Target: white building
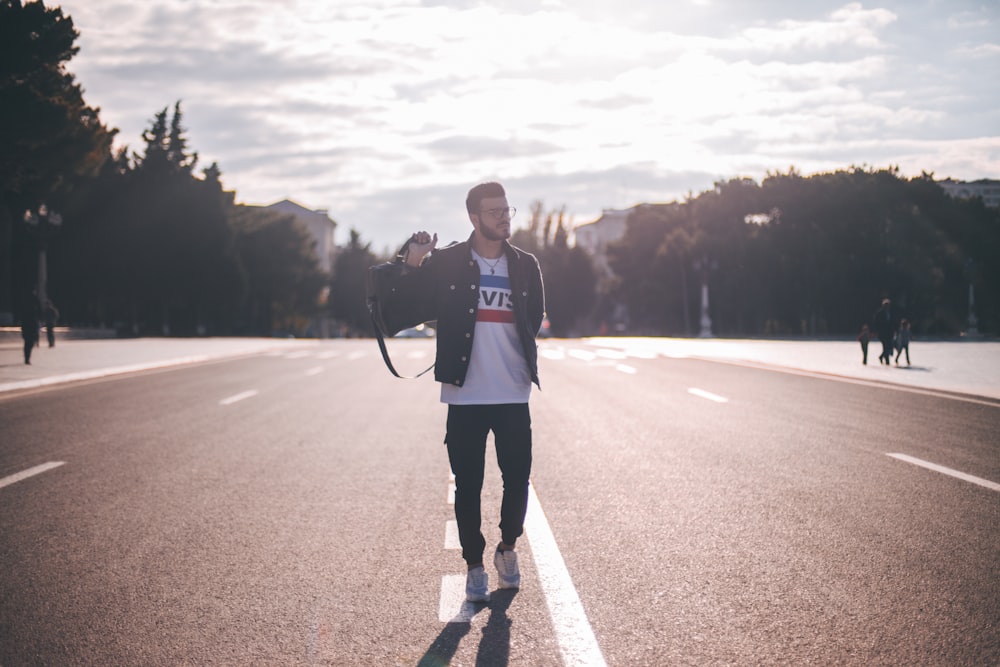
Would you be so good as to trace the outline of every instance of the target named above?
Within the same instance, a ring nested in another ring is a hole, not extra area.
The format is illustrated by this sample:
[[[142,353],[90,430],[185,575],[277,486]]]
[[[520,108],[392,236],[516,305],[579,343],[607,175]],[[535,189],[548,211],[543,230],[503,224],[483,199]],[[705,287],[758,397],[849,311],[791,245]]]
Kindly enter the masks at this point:
[[[607,262],[607,249],[609,245],[621,239],[625,235],[627,218],[632,209],[604,209],[600,218],[596,221],[579,225],[574,228],[575,245],[586,250],[593,260],[594,266],[603,282],[614,275]]]
[[[1000,180],[982,179],[970,182],[947,179],[937,182],[951,197],[962,199],[970,199],[981,196],[986,206],[995,208],[1000,207]]]
[[[285,216],[291,216],[300,222],[310,233],[316,243],[316,251],[321,270],[327,273],[331,273],[336,254],[336,248],[334,237],[336,222],[330,218],[326,209],[311,210],[291,200],[286,199],[273,204],[257,207]]]

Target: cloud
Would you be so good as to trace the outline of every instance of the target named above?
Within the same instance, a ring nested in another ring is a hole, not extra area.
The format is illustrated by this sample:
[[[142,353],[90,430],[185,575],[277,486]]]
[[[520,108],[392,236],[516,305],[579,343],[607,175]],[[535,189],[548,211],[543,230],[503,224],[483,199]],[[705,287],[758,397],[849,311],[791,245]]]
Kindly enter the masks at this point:
[[[490,177],[504,181],[522,209],[536,199],[567,208],[578,220],[597,217],[602,209],[673,198],[733,176],[762,177],[767,171],[797,166],[804,172],[862,162],[934,170],[945,165],[954,175],[983,169],[979,177],[1000,173],[1000,158],[989,142],[1000,125],[993,61],[1000,48],[990,31],[999,12],[995,7],[879,0],[876,4],[827,0],[813,2],[709,0],[664,3],[647,0],[448,1],[394,0],[319,2],[308,0],[151,0],[147,2],[63,0],[81,32],[81,53],[70,65],[105,122],[122,129],[119,141],[135,144],[156,111],[181,99],[191,146],[205,163],[218,161],[225,185],[242,201],[265,204],[284,197],[329,210],[344,230],[354,225],[377,245],[405,237],[415,225],[440,228],[453,239],[469,232],[462,202],[470,185]]]

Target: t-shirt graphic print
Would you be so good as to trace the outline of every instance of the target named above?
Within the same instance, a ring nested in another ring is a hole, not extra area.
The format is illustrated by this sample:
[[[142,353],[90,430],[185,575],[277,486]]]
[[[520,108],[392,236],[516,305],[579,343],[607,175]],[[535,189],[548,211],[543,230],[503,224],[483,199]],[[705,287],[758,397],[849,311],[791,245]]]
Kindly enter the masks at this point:
[[[441,386],[441,401],[450,404],[491,404],[528,403],[531,387],[530,376],[517,333],[512,302],[512,293],[506,256],[488,261],[473,251],[472,255],[480,267],[480,279],[479,300],[471,356],[465,381],[462,387],[445,384]]]

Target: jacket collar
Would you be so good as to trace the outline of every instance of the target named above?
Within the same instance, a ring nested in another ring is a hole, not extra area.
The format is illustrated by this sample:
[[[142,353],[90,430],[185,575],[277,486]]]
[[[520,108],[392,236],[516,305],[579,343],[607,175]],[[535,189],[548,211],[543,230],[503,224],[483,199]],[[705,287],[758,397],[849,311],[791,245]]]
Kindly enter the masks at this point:
[[[520,254],[517,248],[511,244],[506,240],[502,240],[502,246],[503,252],[505,256],[516,261],[520,258]],[[469,255],[471,259],[471,253],[473,249],[472,240],[474,235],[474,231],[465,242],[468,247]]]

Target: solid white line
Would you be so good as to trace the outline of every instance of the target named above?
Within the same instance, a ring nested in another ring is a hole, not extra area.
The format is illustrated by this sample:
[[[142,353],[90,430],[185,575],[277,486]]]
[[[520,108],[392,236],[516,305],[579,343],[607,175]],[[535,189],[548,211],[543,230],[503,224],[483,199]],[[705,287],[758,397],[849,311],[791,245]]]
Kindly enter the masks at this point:
[[[728,402],[727,398],[696,388],[688,388],[689,393],[715,402],[722,403]]]
[[[556,637],[566,667],[579,666],[600,667],[606,664],[571,578],[534,490],[533,486],[529,486],[529,500],[525,528],[546,602],[554,626]]]
[[[988,488],[994,491],[1000,491],[1000,484],[955,470],[900,453],[888,453],[887,456],[947,475]]]
[[[48,462],[0,479],[0,488],[7,486],[52,469],[64,465],[65,462]]]
[[[258,390],[248,390],[227,398],[220,401],[219,404],[224,406],[229,405],[254,396],[258,394]]]

